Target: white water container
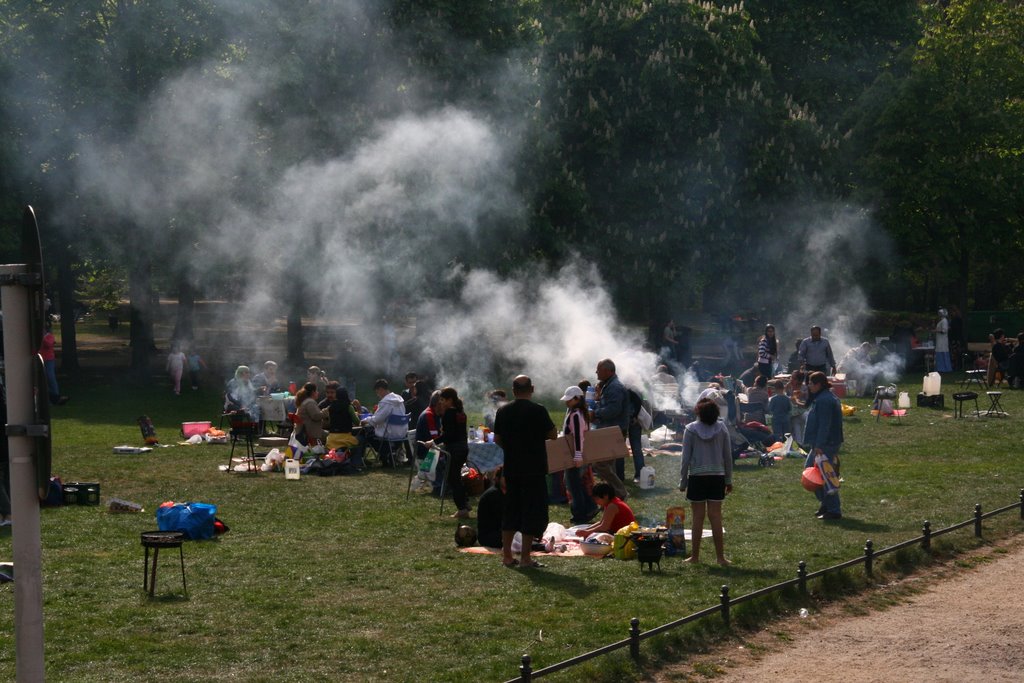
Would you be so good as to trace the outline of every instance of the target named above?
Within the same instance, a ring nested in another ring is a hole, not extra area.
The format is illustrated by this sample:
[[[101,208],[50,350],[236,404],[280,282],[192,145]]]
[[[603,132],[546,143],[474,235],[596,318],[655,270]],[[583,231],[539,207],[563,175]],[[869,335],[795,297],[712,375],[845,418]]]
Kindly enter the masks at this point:
[[[298,460],[291,458],[285,460],[284,466],[285,476],[286,480],[296,480],[300,479],[300,465]]]
[[[909,394],[908,392],[900,392],[898,398],[898,408],[903,409],[909,409],[911,405]]]
[[[649,465],[645,465],[640,472],[640,489],[652,489],[655,487],[656,479],[656,472],[655,468]]]
[[[941,375],[937,372],[930,372],[924,377],[923,386],[923,393],[927,396],[941,395]]]

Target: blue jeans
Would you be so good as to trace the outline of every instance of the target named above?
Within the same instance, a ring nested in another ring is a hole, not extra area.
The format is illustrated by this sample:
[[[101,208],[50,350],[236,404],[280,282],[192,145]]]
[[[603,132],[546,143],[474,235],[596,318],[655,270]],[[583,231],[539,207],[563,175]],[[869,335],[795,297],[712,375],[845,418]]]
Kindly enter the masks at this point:
[[[565,481],[572,498],[571,505],[571,516],[573,523],[578,524],[586,523],[591,518],[598,507],[586,492],[583,482],[581,470],[575,467],[569,467],[565,472]]]
[[[56,365],[55,360],[47,360],[43,363],[48,386],[49,399],[51,403],[56,404],[60,397],[59,389],[56,374]]]
[[[628,432],[628,438],[634,466],[634,479],[639,479],[641,470],[644,466],[644,456],[642,446],[642,427],[639,422],[635,422],[630,425]]]

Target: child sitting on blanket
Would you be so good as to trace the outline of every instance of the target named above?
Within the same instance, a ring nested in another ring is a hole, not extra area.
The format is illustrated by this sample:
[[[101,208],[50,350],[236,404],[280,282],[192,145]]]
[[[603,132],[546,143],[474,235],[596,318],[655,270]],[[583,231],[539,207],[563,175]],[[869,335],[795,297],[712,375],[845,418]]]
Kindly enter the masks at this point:
[[[603,510],[603,514],[600,520],[595,523],[576,530],[578,536],[585,538],[594,533],[604,532],[613,534],[621,528],[635,521],[635,517],[632,511],[626,503],[614,494],[614,490],[610,484],[602,482],[593,486],[592,498]]]

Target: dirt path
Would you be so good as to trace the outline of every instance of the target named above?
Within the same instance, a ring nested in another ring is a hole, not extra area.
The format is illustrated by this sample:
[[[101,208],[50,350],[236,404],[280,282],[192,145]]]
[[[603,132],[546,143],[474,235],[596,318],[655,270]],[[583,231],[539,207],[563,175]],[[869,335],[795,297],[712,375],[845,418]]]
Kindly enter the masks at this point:
[[[798,683],[939,682],[986,681],[1024,681],[1024,649],[1021,645],[1024,595],[1019,589],[1024,565],[1024,539],[1019,538],[960,557],[951,563],[847,603],[830,606],[805,618],[795,617],[773,623],[752,637],[738,640],[652,677],[658,682],[712,680],[716,682],[779,681]],[[877,604],[887,592],[895,595],[897,604],[881,611],[865,611],[865,605]]]

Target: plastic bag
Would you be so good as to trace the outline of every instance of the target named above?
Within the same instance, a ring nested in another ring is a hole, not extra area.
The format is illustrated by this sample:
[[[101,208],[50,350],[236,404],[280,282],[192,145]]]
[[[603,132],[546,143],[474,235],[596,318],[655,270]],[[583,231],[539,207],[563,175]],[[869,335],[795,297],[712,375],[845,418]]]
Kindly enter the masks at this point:
[[[216,505],[198,502],[176,503],[168,500],[157,509],[156,515],[159,531],[181,531],[189,540],[202,540],[211,538],[214,534],[214,522],[217,510]]]
[[[420,479],[432,482],[436,480],[436,472],[438,464],[438,452],[434,449],[430,449],[424,459],[420,462],[419,469],[419,477]]]
[[[632,532],[638,530],[640,525],[633,521],[630,525],[622,527],[615,533],[613,545],[613,552],[616,558],[622,560],[628,560],[635,559],[636,555],[636,547],[630,536]]]

